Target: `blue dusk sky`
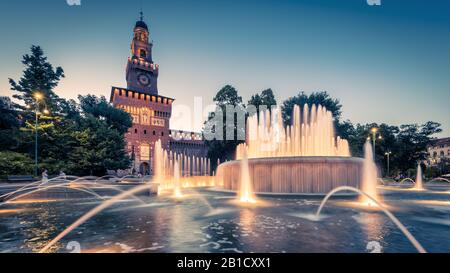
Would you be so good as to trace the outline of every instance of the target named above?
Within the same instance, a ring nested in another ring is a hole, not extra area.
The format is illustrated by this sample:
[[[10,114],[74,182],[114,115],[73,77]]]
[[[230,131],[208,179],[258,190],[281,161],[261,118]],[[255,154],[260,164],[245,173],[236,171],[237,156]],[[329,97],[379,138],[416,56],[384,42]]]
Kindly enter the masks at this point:
[[[381,0],[381,6],[369,6],[365,0],[177,0],[81,0],[81,6],[69,6],[65,0],[2,0],[0,4],[0,95],[11,95],[8,78],[18,79],[23,69],[20,60],[33,44],[42,46],[51,63],[64,68],[66,77],[55,91],[64,98],[76,98],[78,94],[92,94],[109,96],[112,85],[126,87],[125,68],[127,58],[130,54],[132,31],[142,4],[146,21],[149,25],[154,47],[153,58],[160,66],[159,91],[161,95],[175,98],[177,106],[194,106],[194,97],[202,97],[204,106],[210,104],[215,93],[226,84],[234,85],[246,101],[255,93],[270,87],[274,90],[279,102],[302,91],[308,92],[325,90],[342,101],[344,118],[356,123],[383,122],[395,125],[410,123],[422,123],[431,120],[442,123],[444,131],[440,136],[450,136],[450,0]],[[176,113],[171,128],[200,131],[202,122],[186,115],[181,118]]]

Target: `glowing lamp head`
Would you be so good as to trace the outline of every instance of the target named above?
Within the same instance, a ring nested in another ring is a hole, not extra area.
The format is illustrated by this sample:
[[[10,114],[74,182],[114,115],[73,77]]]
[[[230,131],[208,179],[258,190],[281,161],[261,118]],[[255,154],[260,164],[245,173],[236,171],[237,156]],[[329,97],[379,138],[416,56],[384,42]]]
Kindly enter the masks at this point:
[[[43,113],[47,115],[50,113],[48,109],[44,109]]]
[[[44,99],[43,98],[43,94],[38,92],[34,94],[34,98],[39,101],[40,100]]]
[[[373,128],[372,127],[371,132],[375,134],[376,132],[377,134],[378,130],[377,128]]]

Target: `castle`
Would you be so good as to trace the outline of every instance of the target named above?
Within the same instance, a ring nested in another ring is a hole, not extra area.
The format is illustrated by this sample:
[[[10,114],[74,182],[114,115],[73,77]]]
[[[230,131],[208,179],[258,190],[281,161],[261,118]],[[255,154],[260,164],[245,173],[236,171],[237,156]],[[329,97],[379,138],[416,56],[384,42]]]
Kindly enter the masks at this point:
[[[172,106],[175,99],[159,95],[158,85],[159,65],[154,63],[152,56],[153,43],[151,42],[149,29],[147,25],[144,21],[142,13],[140,19],[135,23],[133,39],[131,45],[131,55],[128,59],[126,70],[126,74],[127,88],[112,87],[110,100],[114,107],[122,109],[131,115],[133,121],[133,125],[125,135],[127,145],[126,149],[133,161],[130,172],[134,173],[138,172],[144,175],[149,175],[153,174],[154,166],[154,146],[156,141],[161,140],[162,147],[175,153],[183,153],[189,156],[206,157],[207,153],[207,148],[200,133],[188,132],[170,129],[170,120],[172,112]]]

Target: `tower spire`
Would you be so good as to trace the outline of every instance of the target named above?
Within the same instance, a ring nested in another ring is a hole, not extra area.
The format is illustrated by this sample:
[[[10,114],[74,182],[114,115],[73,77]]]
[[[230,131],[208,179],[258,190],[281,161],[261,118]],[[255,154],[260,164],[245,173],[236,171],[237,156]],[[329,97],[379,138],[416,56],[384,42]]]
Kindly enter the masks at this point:
[[[144,18],[142,9],[141,7],[140,16],[140,21],[143,21]]]

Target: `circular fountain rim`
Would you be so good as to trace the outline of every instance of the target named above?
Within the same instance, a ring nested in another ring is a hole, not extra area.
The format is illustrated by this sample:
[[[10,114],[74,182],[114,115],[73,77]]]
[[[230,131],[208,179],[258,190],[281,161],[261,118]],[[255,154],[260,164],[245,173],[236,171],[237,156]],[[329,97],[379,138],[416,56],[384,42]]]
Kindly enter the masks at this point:
[[[255,195],[262,197],[288,197],[286,198],[293,197],[323,197],[327,195],[329,193],[288,193],[268,192],[255,192]],[[215,187],[208,187],[210,188],[206,188],[206,190],[211,192],[220,193],[237,194],[238,192],[239,191],[228,190]],[[341,192],[343,193],[338,193],[333,196],[340,197],[353,197],[358,196],[358,194],[351,192]]]
[[[288,163],[292,161],[295,162],[301,161],[313,163],[316,162],[333,162],[340,161],[338,162],[346,161],[350,161],[363,163],[364,159],[359,157],[335,156],[285,156],[283,157],[273,157],[251,158],[248,159],[249,163],[256,163],[260,162],[262,163],[266,162],[270,162],[276,161],[282,163]],[[231,161],[225,162],[218,166],[224,166],[239,163],[242,161],[240,160],[235,160]]]

